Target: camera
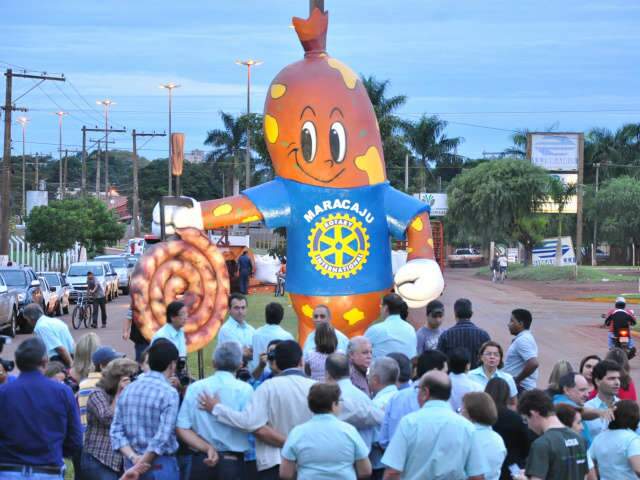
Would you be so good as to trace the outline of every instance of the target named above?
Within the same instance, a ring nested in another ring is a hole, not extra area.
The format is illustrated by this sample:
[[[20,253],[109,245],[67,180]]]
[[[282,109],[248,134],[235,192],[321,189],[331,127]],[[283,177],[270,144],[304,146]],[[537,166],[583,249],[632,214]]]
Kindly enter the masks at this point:
[[[190,377],[187,371],[187,362],[185,357],[180,357],[177,362],[176,367],[176,375],[179,380],[181,385],[185,387],[193,383],[194,379]]]
[[[15,366],[14,362],[9,360],[5,360],[0,358],[0,363],[6,372],[8,373],[14,370]]]

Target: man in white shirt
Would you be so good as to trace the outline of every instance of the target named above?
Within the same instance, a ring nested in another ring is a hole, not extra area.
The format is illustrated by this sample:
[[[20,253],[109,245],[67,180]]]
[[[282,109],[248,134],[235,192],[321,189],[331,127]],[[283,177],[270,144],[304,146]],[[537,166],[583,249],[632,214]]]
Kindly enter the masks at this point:
[[[329,309],[326,305],[319,305],[314,308],[312,317],[316,329],[321,323],[331,323],[331,313]],[[349,340],[347,336],[334,327],[334,328],[338,342],[337,350],[346,354]],[[305,355],[311,352],[315,351],[316,346],[315,341],[315,330],[307,336],[307,337],[304,343],[303,350],[303,354]]]
[[[619,400],[617,396],[619,392],[621,383],[620,379],[621,373],[621,367],[616,363],[608,360],[604,360],[596,364],[592,371],[592,375],[593,381],[597,389],[597,395],[583,405],[587,408],[602,410],[612,409],[615,403]],[[592,440],[608,426],[609,420],[601,417],[593,420],[583,422],[588,426]]]
[[[416,356],[417,342],[417,338],[415,330],[412,325],[402,319],[401,314],[405,305],[405,303],[400,296],[394,293],[390,293],[383,297],[382,302],[381,315],[385,320],[368,328],[365,334],[373,346],[373,359],[385,357],[390,353],[395,352],[401,352],[411,359]]]
[[[510,320],[508,324],[509,331],[515,337],[508,349],[505,358],[503,371],[510,374],[513,378],[517,386],[519,391],[535,389],[539,372],[538,351],[537,343],[530,331],[532,320],[532,315],[527,309],[516,309],[512,311]]]
[[[259,365],[260,355],[266,353],[268,344],[273,340],[293,340],[293,336],[287,331],[280,326],[284,315],[284,310],[281,303],[273,302],[266,305],[265,310],[265,325],[255,330],[252,341],[253,358],[249,366],[251,373]]]
[[[451,353],[448,359],[449,375],[451,382],[451,395],[449,401],[454,412],[460,413],[462,405],[462,400],[465,394],[470,392],[483,391],[483,387],[472,379],[468,374],[470,366],[470,355],[468,350],[463,347],[457,347]]]
[[[248,303],[244,295],[234,293],[229,296],[229,316],[227,320],[220,329],[217,338],[218,344],[234,341],[240,344],[243,348],[243,357],[246,362],[252,360],[253,356],[252,346],[255,329],[246,322],[247,310]]]

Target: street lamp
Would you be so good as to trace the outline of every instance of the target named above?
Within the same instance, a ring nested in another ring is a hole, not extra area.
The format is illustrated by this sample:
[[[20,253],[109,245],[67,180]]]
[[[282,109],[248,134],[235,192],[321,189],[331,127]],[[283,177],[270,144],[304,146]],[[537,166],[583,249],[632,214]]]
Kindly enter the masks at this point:
[[[173,82],[170,82],[165,84],[160,85],[159,88],[163,88],[168,90],[169,94],[169,116],[168,141],[169,147],[168,170],[168,195],[171,196],[172,194],[172,141],[171,137],[172,129],[172,90],[181,86]]]
[[[96,104],[104,106],[105,118],[105,194],[109,197],[109,180],[108,157],[108,145],[109,143],[108,138],[109,128],[108,124],[109,112],[109,108],[116,103],[109,99],[102,100],[96,101]]]
[[[246,60],[237,60],[235,64],[246,66],[247,68],[247,144],[245,154],[245,188],[249,188],[251,184],[250,165],[250,136],[251,132],[250,127],[250,120],[251,108],[250,104],[251,78],[251,67],[260,65],[264,62],[257,60],[250,59]]]
[[[17,123],[21,125],[22,129],[22,212],[23,218],[26,214],[26,193],[25,189],[26,181],[26,170],[25,147],[25,134],[26,126],[29,120],[26,116],[22,116],[17,119]]]
[[[63,182],[63,175],[62,152],[62,139],[63,121],[63,117],[69,113],[63,111],[54,112],[59,118],[58,122],[59,126],[59,181],[60,197],[61,201],[64,197]]]

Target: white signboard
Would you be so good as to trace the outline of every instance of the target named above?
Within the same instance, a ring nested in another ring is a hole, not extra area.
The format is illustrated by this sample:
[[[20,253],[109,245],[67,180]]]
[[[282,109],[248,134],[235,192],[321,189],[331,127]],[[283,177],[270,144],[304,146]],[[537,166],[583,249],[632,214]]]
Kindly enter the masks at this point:
[[[565,134],[537,133],[531,135],[531,163],[550,171],[578,171],[579,159],[579,134]]]
[[[28,216],[34,207],[41,206],[48,206],[48,191],[26,191],[26,212]]]
[[[412,195],[416,198],[430,205],[431,209],[430,217],[442,217],[446,215],[448,210],[447,201],[447,194],[441,193],[419,193]]]
[[[508,262],[511,263],[515,263],[519,262],[519,249],[517,248],[508,248],[507,250],[507,254]]]
[[[532,252],[532,263],[534,266],[539,265],[556,265],[556,257],[557,238],[552,238],[544,239],[540,244],[535,246]],[[562,243],[561,251],[562,253],[562,265],[575,265],[576,259],[571,237],[567,236],[568,237],[561,237]]]

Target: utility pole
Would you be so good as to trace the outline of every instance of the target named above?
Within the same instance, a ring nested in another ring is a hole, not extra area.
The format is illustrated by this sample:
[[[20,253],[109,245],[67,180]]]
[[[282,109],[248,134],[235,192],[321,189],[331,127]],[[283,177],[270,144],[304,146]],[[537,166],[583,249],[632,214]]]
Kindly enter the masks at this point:
[[[25,144],[25,134],[26,126],[29,120],[27,117],[23,116],[18,118],[17,123],[21,125],[22,129],[22,207],[21,211],[23,218],[26,216],[26,167]]]
[[[168,83],[158,86],[168,90],[168,114],[169,118],[168,125],[169,148],[168,163],[168,196],[172,196],[172,181],[173,177],[172,172],[172,142],[171,138],[172,128],[172,90],[181,86],[173,82]]]
[[[2,180],[0,190],[0,255],[5,256],[9,254],[9,228],[10,206],[11,172],[11,123],[12,111],[17,110],[22,110],[26,111],[26,109],[19,109],[14,106],[12,100],[12,84],[13,77],[36,79],[42,81],[48,80],[65,81],[64,76],[57,77],[44,74],[38,75],[32,75],[24,73],[14,73],[12,69],[7,69],[5,73],[6,81],[6,87],[5,104],[3,108],[5,113],[4,126],[4,138],[3,155]]]
[[[62,139],[63,119],[64,115],[66,115],[69,113],[62,111],[60,111],[55,113],[59,118],[59,181],[60,199],[62,200],[64,197],[64,193],[63,188],[64,186],[63,173],[62,144]]]
[[[405,193],[408,193],[409,189],[409,153],[405,154]]]
[[[86,162],[86,126],[83,126],[81,130],[82,130],[82,143],[81,166],[81,195],[84,197],[86,194],[86,177],[87,173]]]
[[[68,175],[67,177],[68,171],[68,151],[66,148],[65,150],[64,164],[63,185],[63,192],[66,193],[66,191],[68,183]]]
[[[126,133],[126,128],[120,129],[114,129],[112,128],[104,129],[96,127],[94,128],[88,128],[84,126],[82,127],[83,137],[83,158],[86,159],[86,144],[85,140],[86,132],[104,132],[106,137],[108,133]],[[100,145],[103,141],[101,140],[89,140],[94,143],[98,143],[98,148],[99,154],[96,161],[97,166],[96,171],[96,194],[99,199],[100,187],[100,160],[101,154]],[[83,160],[83,180],[86,185],[86,160]],[[104,143],[116,143],[107,139],[106,139]],[[107,165],[105,165],[105,175],[106,173]]]
[[[96,177],[95,190],[96,196],[99,200],[100,196],[100,168],[101,146],[101,140],[97,140],[98,146],[98,154],[96,158]]]
[[[105,126],[104,130],[105,134],[105,168],[104,172],[105,182],[105,194],[108,199],[110,191],[109,176],[109,163],[108,150],[109,138],[108,140],[109,130],[108,122],[109,116],[109,108],[116,103],[108,99],[103,100],[95,102],[100,105],[104,106],[105,118]]]
[[[592,266],[597,266],[597,236],[598,220],[596,214],[594,221],[594,226],[592,248]],[[599,189],[599,174],[600,162],[593,164],[596,168],[595,189],[596,197]]]
[[[137,132],[133,128],[132,133],[133,146],[132,153],[133,183],[132,213],[134,220],[134,233],[135,237],[140,237],[139,204],[138,168],[137,141],[137,137],[155,137],[166,136],[166,133],[154,133],[156,132],[149,133]]]

